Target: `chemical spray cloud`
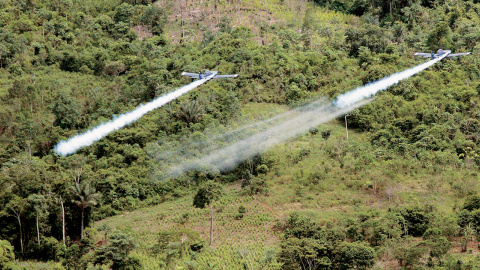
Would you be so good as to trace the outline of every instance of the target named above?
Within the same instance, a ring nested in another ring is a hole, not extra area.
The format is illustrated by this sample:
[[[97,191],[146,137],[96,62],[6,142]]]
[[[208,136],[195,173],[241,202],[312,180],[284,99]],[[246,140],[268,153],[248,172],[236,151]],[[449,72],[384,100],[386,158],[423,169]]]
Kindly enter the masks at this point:
[[[334,104],[341,108],[343,108],[369,97],[373,96],[380,91],[384,90],[391,86],[396,84],[402,80],[406,79],[426,69],[431,66],[440,61],[448,55],[450,51],[441,56],[419,65],[409,69],[399,72],[375,82],[371,83],[348,92],[344,94],[339,96],[334,102]]]
[[[380,91],[385,89],[426,69],[444,58],[447,54],[440,57],[436,58],[407,70],[392,75],[378,81],[353,90],[340,96],[334,102],[317,101],[303,107],[295,109],[293,113],[291,111],[275,117],[275,125],[271,126],[245,138],[239,138],[235,141],[229,136],[224,136],[229,139],[230,144],[226,146],[212,150],[203,157],[192,160],[184,160],[171,168],[171,175],[176,176],[189,170],[203,168],[211,168],[212,166],[221,171],[229,170],[242,161],[266,150],[274,145],[293,137],[302,134],[315,127],[347,113],[371,101],[370,97]],[[271,123],[272,121],[267,120],[263,123]]]
[[[138,107],[133,111],[123,114],[108,122],[98,126],[81,134],[75,136],[66,141],[62,141],[55,146],[54,151],[60,155],[66,156],[74,153],[81,148],[90,145],[104,137],[110,133],[136,121],[137,120],[147,113],[162,106],[188,92],[196,88],[211,79],[216,75],[214,74],[208,77],[193,82],[175,91],[162,96],[150,102]]]
[[[171,146],[167,149],[160,150],[158,149],[154,150],[148,154],[153,157],[158,161],[160,160],[167,161],[173,164],[191,156],[195,156],[197,152],[205,153],[217,150],[223,146],[235,143],[237,141],[244,139],[257,133],[260,131],[273,127],[290,119],[300,112],[305,110],[320,102],[326,103],[326,99],[321,99],[309,105],[296,108],[276,115],[270,118],[261,120],[250,124],[245,125],[233,130],[226,130],[224,133],[218,134],[218,132],[210,132],[207,128],[204,132],[204,138],[196,139],[187,138],[183,141],[174,141],[175,146]]]
[[[335,106],[330,102],[322,101],[318,101],[297,109],[293,112],[289,112],[282,114],[283,121],[273,126],[258,132],[246,138],[240,139],[225,147],[213,151],[202,158],[191,161],[187,160],[177,165],[172,167],[170,172],[174,177],[189,170],[201,168],[208,168],[212,166],[221,171],[229,170],[242,161],[266,150],[271,147],[288,139],[297,136],[306,132],[312,128],[329,121],[346,113],[367,103],[369,101],[361,101],[344,108],[339,108]]]

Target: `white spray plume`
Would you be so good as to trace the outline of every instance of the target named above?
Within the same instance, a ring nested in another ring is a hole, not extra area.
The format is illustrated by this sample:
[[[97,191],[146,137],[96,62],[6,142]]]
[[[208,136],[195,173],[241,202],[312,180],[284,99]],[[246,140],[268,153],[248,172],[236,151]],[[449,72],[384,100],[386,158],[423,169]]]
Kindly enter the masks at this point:
[[[265,130],[288,120],[301,110],[303,111],[309,106],[304,106],[278,114],[270,118],[257,121],[253,123],[247,124],[236,129],[228,130],[221,134],[213,133],[208,130],[204,130],[205,137],[199,139],[197,138],[192,141],[188,141],[179,142],[178,140],[176,146],[170,148],[165,151],[157,151],[148,153],[157,160],[168,160],[173,162],[176,156],[181,158],[189,153],[199,150],[206,152],[219,149],[223,145],[227,145],[248,137],[254,134],[260,130]],[[322,102],[326,103],[326,99],[320,99],[314,103]]]
[[[152,101],[138,107],[133,111],[123,114],[108,122],[100,125],[81,134],[75,136],[66,141],[62,141],[57,144],[54,149],[57,154],[64,156],[69,155],[74,153],[81,148],[90,145],[104,137],[110,133],[136,121],[137,120],[147,113],[158,108],[196,88],[214,77],[217,74],[213,74],[203,79],[197,80],[175,91],[159,97]]]
[[[341,108],[344,108],[364,99],[372,96],[380,91],[387,89],[387,88],[424,70],[438,62],[450,54],[450,51],[447,51],[446,53],[439,57],[431,60],[422,64],[406,70],[399,72],[375,82],[366,85],[355,89],[344,94],[339,96],[334,102],[335,105]]]
[[[193,161],[185,161],[171,168],[171,174],[175,176],[192,169],[197,169],[214,165],[218,170],[223,171],[231,169],[237,164],[244,160],[264,151],[273,146],[288,139],[306,132],[310,129],[344,114],[367,103],[369,101],[358,102],[342,109],[335,106],[330,102],[321,100],[295,110],[282,114],[282,121],[274,126],[258,132],[246,138],[241,139],[225,147],[213,151],[209,153],[204,157]]]
[[[371,99],[367,99],[379,91],[383,90],[396,83],[426,69],[441,60],[448,55],[448,53],[438,58],[436,58],[407,70],[397,73],[373,83],[360,87],[338,97],[333,103],[322,100],[317,101],[303,107],[287,112],[275,117],[278,121],[273,121],[274,125],[256,132],[256,133],[245,138],[238,138],[235,142],[229,137],[230,144],[226,146],[207,151],[203,157],[192,160],[184,159],[179,163],[177,155],[176,165],[171,168],[171,174],[175,176],[192,169],[207,168],[212,165],[221,171],[232,169],[236,165],[246,159],[263,152],[274,145],[293,137],[302,134],[315,127],[347,113],[371,101]],[[272,121],[267,120],[263,123],[271,123]]]

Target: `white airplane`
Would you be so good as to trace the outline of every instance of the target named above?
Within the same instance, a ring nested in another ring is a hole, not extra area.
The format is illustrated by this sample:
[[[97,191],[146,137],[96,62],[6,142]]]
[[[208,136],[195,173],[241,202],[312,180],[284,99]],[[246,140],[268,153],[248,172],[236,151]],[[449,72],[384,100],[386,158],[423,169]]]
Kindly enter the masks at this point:
[[[192,78],[198,79],[202,79],[210,77],[214,79],[227,78],[234,78],[239,76],[239,74],[225,75],[217,75],[218,73],[218,71],[208,71],[207,69],[203,75],[200,71],[197,75],[197,73],[194,73],[182,72],[181,75],[188,76],[189,76]]]
[[[413,55],[418,56],[422,56],[422,57],[434,59],[445,55],[446,54],[448,55],[445,57],[456,57],[460,56],[467,55],[471,54],[471,52],[461,53],[453,54],[452,55],[450,50],[445,50],[439,49],[436,54],[434,51],[431,51],[431,53],[422,53],[418,52]]]

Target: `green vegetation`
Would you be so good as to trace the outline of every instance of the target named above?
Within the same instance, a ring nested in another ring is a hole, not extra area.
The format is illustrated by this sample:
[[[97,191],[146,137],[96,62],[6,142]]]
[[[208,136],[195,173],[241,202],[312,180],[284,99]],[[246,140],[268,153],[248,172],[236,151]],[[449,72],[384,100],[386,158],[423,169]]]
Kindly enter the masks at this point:
[[[209,204],[211,209],[210,230],[210,246],[213,242],[213,221],[214,217],[213,208],[213,202],[219,199],[223,192],[221,184],[212,181],[208,181],[203,184],[199,189],[193,200],[193,206],[199,208],[204,208]],[[183,216],[186,218],[187,216]]]
[[[1,240],[0,243],[0,264],[2,267],[2,268],[6,267],[5,268],[12,264],[15,258],[14,252],[14,248],[13,247],[9,242],[5,240]]]
[[[79,269],[386,269],[474,269],[480,267],[478,242],[480,210],[478,177],[480,165],[480,63],[478,59],[480,36],[480,3],[473,1],[428,0],[398,1],[215,0],[193,1],[68,0],[56,1],[35,0],[23,1],[5,0],[0,3],[0,236],[0,269]],[[182,159],[181,155],[165,157],[183,145],[191,145],[195,156],[209,151],[197,141],[273,116],[312,99],[335,96],[421,62],[412,58],[413,52],[436,50],[442,48],[456,52],[473,51],[472,56],[445,61],[379,94],[376,99],[348,115],[279,145],[224,172],[203,169],[176,176],[169,175],[167,170]],[[179,74],[183,71],[196,72],[207,69],[242,75],[234,80],[212,81],[69,157],[58,156],[52,149],[60,142],[190,82]],[[346,138],[344,119],[348,121],[349,134]]]

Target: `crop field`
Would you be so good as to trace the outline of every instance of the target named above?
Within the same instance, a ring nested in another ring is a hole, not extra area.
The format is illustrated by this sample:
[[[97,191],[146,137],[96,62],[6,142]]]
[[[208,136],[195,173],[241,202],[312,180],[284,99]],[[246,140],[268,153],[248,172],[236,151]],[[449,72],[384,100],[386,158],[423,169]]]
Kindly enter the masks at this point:
[[[295,212],[301,213],[314,219],[325,226],[343,223],[346,217],[355,216],[355,212],[375,209],[382,212],[407,203],[422,205],[432,205],[445,216],[451,215],[455,207],[462,205],[464,200],[452,197],[453,194],[467,194],[465,186],[475,184],[476,173],[468,170],[451,170],[445,168],[425,166],[429,164],[397,157],[393,160],[378,162],[371,162],[372,155],[381,155],[385,153],[358,154],[372,151],[366,142],[367,135],[350,130],[347,142],[345,127],[340,119],[318,127],[318,133],[308,133],[279,145],[263,154],[263,157],[271,166],[267,175],[268,193],[255,196],[248,195],[246,190],[241,188],[241,179],[227,187],[223,196],[213,204],[214,214],[213,244],[208,247],[210,216],[210,208],[199,209],[192,206],[193,194],[178,199],[174,198],[156,206],[137,210],[103,220],[94,224],[97,228],[107,225],[112,228],[133,232],[140,244],[136,252],[146,267],[154,270],[159,263],[150,249],[157,240],[156,236],[160,231],[182,230],[186,229],[198,232],[206,244],[205,249],[196,260],[195,264],[198,269],[209,269],[213,267],[220,269],[273,269],[279,265],[276,260],[282,235],[278,229],[290,213]],[[252,119],[259,120],[271,116],[272,111],[284,111],[281,107],[264,104],[249,104],[244,109],[243,119],[247,122]],[[380,253],[384,262],[378,264],[383,268],[388,266],[394,268],[398,266],[390,250],[386,249]],[[452,245],[452,254],[469,261],[478,251],[473,241],[470,255],[454,251],[459,248],[459,243]],[[238,208],[243,205],[247,210],[240,219]],[[322,138],[321,131],[332,131],[328,139]],[[462,179],[460,183],[451,180]],[[382,171],[374,170],[380,166]]]
[[[433,204],[446,215],[452,213],[452,206],[463,204],[460,200],[451,198],[450,193],[456,190],[449,179],[458,178],[473,182],[474,176],[466,170],[433,173],[435,169],[409,162],[387,162],[380,164],[365,165],[366,161],[350,153],[345,156],[343,166],[337,160],[339,155],[350,148],[362,148],[365,136],[349,129],[349,141],[345,141],[346,131],[342,124],[335,121],[319,127],[319,130],[331,130],[331,136],[326,140],[319,135],[306,134],[278,146],[264,154],[266,160],[275,160],[267,175],[269,190],[266,195],[249,196],[240,186],[240,181],[227,187],[224,196],[214,204],[214,215],[213,246],[207,246],[196,262],[199,269],[207,269],[213,265],[220,269],[242,269],[245,263],[250,270],[265,267],[258,262],[264,262],[278,252],[280,233],[277,228],[291,212],[300,212],[317,220],[324,225],[337,223],[359,210],[369,208],[384,211],[391,207],[413,201],[419,204]],[[148,249],[156,242],[156,235],[161,231],[188,229],[198,232],[207,244],[209,237],[210,209],[197,209],[192,206],[193,194],[179,199],[174,199],[152,207],[125,213],[96,223],[95,228],[107,223],[111,228],[124,229],[135,232],[141,244],[137,252],[153,270],[156,266],[155,257]],[[261,114],[263,105],[247,105],[249,113],[244,117],[258,119],[250,112],[257,111]],[[238,208],[242,205],[247,209],[242,218],[238,218]],[[382,165],[382,173],[370,168]],[[413,169],[411,173],[399,173],[405,168]],[[384,255],[387,261],[392,260],[387,251]],[[273,268],[276,262],[272,261],[268,265]]]

